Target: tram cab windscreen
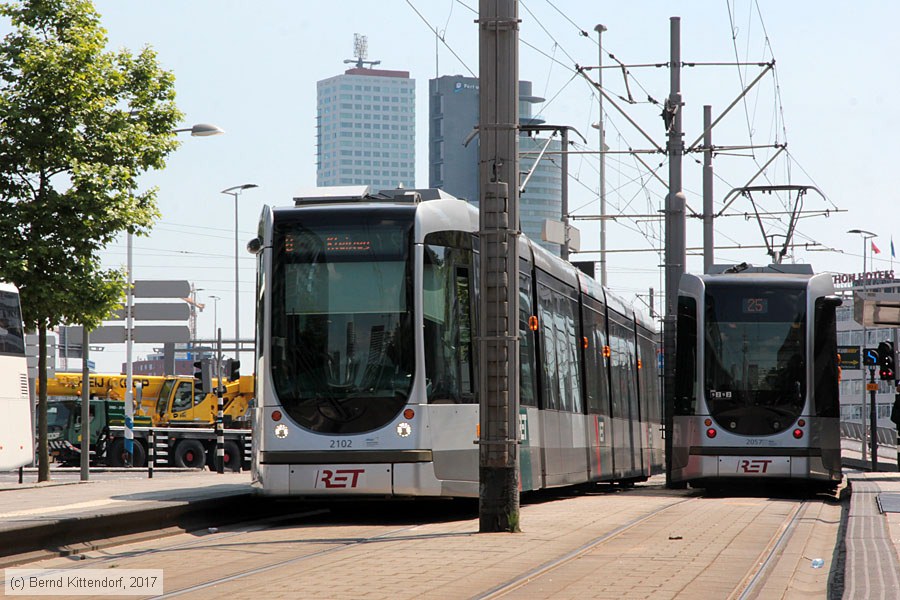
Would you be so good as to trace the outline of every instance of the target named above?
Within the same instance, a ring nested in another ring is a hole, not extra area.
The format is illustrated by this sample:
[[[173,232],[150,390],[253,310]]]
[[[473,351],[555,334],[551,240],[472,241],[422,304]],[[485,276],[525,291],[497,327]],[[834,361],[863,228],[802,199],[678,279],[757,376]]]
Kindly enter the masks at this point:
[[[705,350],[704,364],[706,401],[713,419],[722,427],[734,433],[746,435],[763,435],[777,433],[791,426],[800,415],[804,405],[806,392],[805,362],[806,291],[795,286],[757,286],[745,284],[708,282],[706,288],[704,324]]]
[[[271,335],[271,372],[276,393],[287,414],[304,427],[314,432],[354,434],[373,430],[390,422],[408,402],[414,371],[412,272],[410,256],[414,210],[407,207],[381,207],[364,212],[339,210],[303,211],[276,216],[273,240]]]

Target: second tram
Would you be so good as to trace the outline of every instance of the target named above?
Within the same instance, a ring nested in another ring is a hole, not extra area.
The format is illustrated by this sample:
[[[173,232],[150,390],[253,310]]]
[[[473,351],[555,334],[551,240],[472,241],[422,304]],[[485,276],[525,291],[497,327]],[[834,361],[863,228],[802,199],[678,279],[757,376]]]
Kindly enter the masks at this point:
[[[366,189],[342,196],[347,191],[319,189],[314,196],[295,199],[296,206],[263,210],[258,238],[250,243],[258,258],[257,339],[257,406],[254,410],[253,483],[263,494],[302,496],[344,495],[478,497],[478,407],[476,367],[478,212],[472,205],[435,190],[391,190],[373,194]],[[520,484],[522,491],[596,481],[631,483],[662,471],[661,405],[657,375],[656,335],[652,325],[586,275],[525,238],[520,238],[520,339],[519,434]]]
[[[671,482],[706,487],[741,480],[776,479],[807,483],[814,487],[835,488],[842,479],[839,410],[839,368],[837,356],[835,309],[842,301],[835,296],[831,275],[814,273],[805,265],[773,265],[769,267],[750,267],[740,272],[681,276],[678,301]]]

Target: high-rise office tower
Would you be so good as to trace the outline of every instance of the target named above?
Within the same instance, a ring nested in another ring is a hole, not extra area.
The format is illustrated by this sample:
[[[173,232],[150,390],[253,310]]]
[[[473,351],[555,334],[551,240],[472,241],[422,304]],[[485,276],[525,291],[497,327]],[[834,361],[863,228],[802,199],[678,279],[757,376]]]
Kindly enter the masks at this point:
[[[478,137],[472,135],[478,123],[479,113],[479,82],[477,78],[457,76],[443,76],[429,81],[429,187],[440,188],[451,194],[465,199],[477,205],[479,200]],[[523,232],[553,252],[559,252],[559,245],[541,241],[541,232],[545,219],[561,220],[561,184],[562,180],[559,157],[560,141],[552,140],[547,150],[558,154],[545,154],[520,197],[520,219]],[[538,153],[546,142],[546,138],[523,136],[519,140],[521,181],[533,166]],[[544,121],[532,117],[532,106],[544,100],[531,95],[532,82],[519,81],[519,104],[520,122],[524,124],[539,124]]]
[[[409,77],[409,72],[373,68],[379,61],[366,61],[365,37],[356,35],[356,59],[343,61],[354,65],[342,74],[317,82],[317,186],[370,185],[375,189],[387,189],[402,186],[415,188],[415,80]]]

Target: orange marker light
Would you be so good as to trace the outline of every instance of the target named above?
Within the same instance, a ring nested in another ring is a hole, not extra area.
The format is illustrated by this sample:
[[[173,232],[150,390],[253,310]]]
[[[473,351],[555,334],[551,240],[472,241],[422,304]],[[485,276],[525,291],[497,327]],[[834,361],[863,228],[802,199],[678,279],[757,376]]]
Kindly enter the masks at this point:
[[[529,317],[529,328],[533,331],[537,331],[538,329],[538,321],[537,317],[533,315]]]
[[[602,350],[602,354],[605,358],[609,358],[611,355],[611,351],[610,346],[606,345],[604,345]]]
[[[276,422],[280,421],[282,417],[282,413],[280,411],[276,410],[272,412],[271,416],[272,420]]]
[[[637,367],[639,370],[642,369],[642,362],[639,358],[637,362]]]
[[[583,348],[586,349],[589,347],[589,342],[587,337],[585,335],[583,338]]]
[[[406,420],[411,420],[415,416],[415,412],[412,408],[408,408],[404,410],[403,415]]]

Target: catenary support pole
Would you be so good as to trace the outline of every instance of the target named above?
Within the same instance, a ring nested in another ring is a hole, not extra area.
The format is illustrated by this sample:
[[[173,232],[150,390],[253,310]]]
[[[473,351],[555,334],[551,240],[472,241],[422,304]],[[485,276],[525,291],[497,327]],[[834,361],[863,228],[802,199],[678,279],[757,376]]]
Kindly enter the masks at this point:
[[[704,250],[704,273],[709,274],[714,263],[714,212],[713,201],[714,197],[713,182],[713,167],[712,163],[713,153],[712,148],[711,105],[704,105],[703,110],[704,144],[703,185],[703,228]]]
[[[680,17],[670,17],[670,94],[666,101],[666,122],[668,126],[667,154],[669,159],[669,187],[665,207],[665,274],[664,373],[666,476],[666,484],[671,486],[673,425],[674,417],[674,377],[678,287],[681,275],[685,272],[685,198],[682,192],[682,158],[684,146],[681,109],[683,105],[680,89],[681,60],[680,55]]]
[[[480,417],[479,458],[479,528],[481,532],[519,531],[518,452],[518,376],[519,372],[518,315],[518,124],[518,17],[516,0],[479,0],[479,29],[480,117],[479,171],[481,196],[479,205],[480,257],[480,280],[478,346]]]

